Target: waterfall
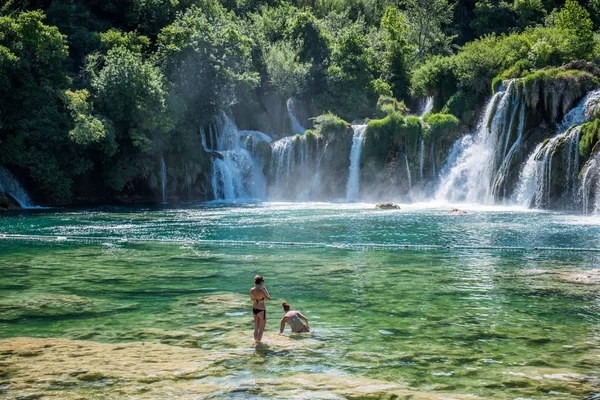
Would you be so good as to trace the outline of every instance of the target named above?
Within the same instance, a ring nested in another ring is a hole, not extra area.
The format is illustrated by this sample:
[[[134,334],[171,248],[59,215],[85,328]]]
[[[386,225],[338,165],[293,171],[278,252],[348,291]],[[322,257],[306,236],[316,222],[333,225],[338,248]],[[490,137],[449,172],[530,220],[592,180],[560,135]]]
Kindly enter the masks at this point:
[[[580,192],[583,209],[584,214],[600,214],[600,151],[596,151],[586,164],[581,174],[581,185]]]
[[[404,156],[406,169],[408,182],[409,190],[409,196],[412,197],[412,184],[411,173],[408,160],[408,156],[406,152],[405,151]]]
[[[305,201],[312,200],[321,193],[320,166],[322,154],[319,144],[319,139],[313,135],[298,135],[285,137],[271,144],[270,180],[269,193],[269,199]]]
[[[215,152],[211,181],[214,200],[230,201],[239,199],[256,198],[261,199],[265,197],[266,185],[266,180],[262,170],[263,160],[253,154],[258,141],[264,141],[270,144],[271,138],[263,132],[239,130],[235,123],[224,112],[218,120],[218,132],[214,133],[210,127],[211,145],[216,145]]]
[[[161,178],[162,198],[162,204],[166,204],[167,203],[166,199],[167,179],[167,173],[166,164],[164,158],[164,157],[161,156],[161,162],[160,160],[161,168]]]
[[[567,153],[567,164],[565,186],[565,193],[569,194],[574,205],[578,201],[576,188],[577,184],[577,177],[580,168],[579,161],[580,156],[579,153],[579,145],[581,129],[581,126],[575,126],[566,140],[568,144]]]
[[[350,161],[349,174],[347,184],[347,190],[346,201],[355,201],[359,199],[360,181],[360,163],[362,147],[365,133],[367,125],[353,125],[352,128],[354,132],[350,156]]]
[[[430,113],[432,111],[433,107],[433,101],[434,101],[433,97],[430,96],[426,98],[425,103],[423,109],[419,115],[419,119],[420,117],[422,119],[425,115]]]
[[[447,171],[440,178],[440,184],[436,193],[436,198],[443,201],[452,201],[489,203],[493,201],[494,197],[504,193],[510,165],[513,157],[518,149],[524,126],[524,103],[517,90],[516,81],[511,79],[506,87],[502,87],[488,102],[476,133],[472,136],[472,140],[460,140],[460,146],[453,165],[447,165]]]
[[[306,129],[300,124],[295,115],[295,104],[293,98],[289,98],[286,103],[289,119],[290,119],[291,129],[294,134],[299,134],[301,135],[305,133]]]
[[[205,152],[207,152],[207,153],[211,151],[208,147],[207,143],[205,130],[202,128],[200,128],[201,142],[202,145]]]
[[[578,148],[580,137],[580,125],[592,119],[595,109],[600,103],[600,90],[596,90],[589,93],[580,101],[578,105],[569,111],[557,127],[557,135],[550,139],[538,145],[528,158],[520,175],[516,190],[513,198],[516,203],[523,206],[541,208],[550,206],[552,191],[552,166],[553,158],[558,151],[562,151],[560,160],[566,164],[563,177],[564,181],[564,199],[569,200],[571,204],[577,204],[579,200],[577,194],[577,176],[579,172],[579,152]]]
[[[512,162],[515,154],[516,154],[520,147],[523,134],[525,122],[525,103],[523,99],[519,107],[520,109],[516,138],[510,148],[508,148],[509,140],[513,131],[514,115],[511,118],[508,131],[504,135],[504,142],[502,154],[497,160],[499,164],[492,186],[492,195],[496,198],[500,198],[505,199],[507,196],[507,186]],[[514,111],[516,113],[516,107]]]
[[[419,145],[419,178],[421,182],[423,179],[424,156],[424,148],[425,146],[423,137],[421,135]]]
[[[432,175],[432,179],[435,183],[435,181],[437,177],[437,172],[435,152],[435,140],[431,140],[430,152],[431,164]]]
[[[21,207],[26,209],[31,208],[35,208],[26,192],[14,176],[9,170],[4,167],[0,166],[0,192],[5,193],[13,198]]]
[[[577,202],[576,193],[577,174],[579,170],[579,159],[578,146],[581,126],[575,126],[559,134],[537,146],[535,150],[529,157],[521,174],[517,188],[515,202],[526,207],[544,208],[550,206],[552,190],[552,167],[553,157],[562,149],[562,154],[567,165],[564,175],[565,185],[563,189],[566,199]]]
[[[270,170],[274,175],[273,186],[278,187],[283,178],[286,182],[289,181],[290,173],[291,160],[293,156],[293,136],[289,136],[275,142],[273,142],[272,147]]]

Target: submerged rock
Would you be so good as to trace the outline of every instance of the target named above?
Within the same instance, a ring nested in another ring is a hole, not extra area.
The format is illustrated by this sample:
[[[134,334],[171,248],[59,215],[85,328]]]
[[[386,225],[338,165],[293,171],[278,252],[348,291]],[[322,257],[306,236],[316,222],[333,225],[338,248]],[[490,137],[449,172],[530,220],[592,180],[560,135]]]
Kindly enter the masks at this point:
[[[374,379],[333,370],[311,373],[298,372],[292,375],[261,374],[255,371],[248,374],[241,374],[230,366],[246,361],[263,359],[276,352],[295,350],[303,340],[292,339],[287,336],[268,335],[266,343],[255,347],[254,352],[249,352],[245,349],[209,350],[179,347],[153,343],[143,343],[109,344],[58,339],[20,338],[0,340],[0,355],[7,356],[3,360],[4,367],[10,370],[5,394],[10,398],[27,393],[35,393],[44,398],[48,396],[64,399],[99,398],[111,399],[130,398],[176,398],[181,399],[220,398],[235,395],[239,397],[257,395],[267,398],[336,398],[369,399],[394,398],[429,399],[474,399],[473,395],[424,390],[391,381]],[[576,380],[574,384],[587,385],[587,381]],[[557,389],[564,390],[561,385]]]
[[[401,209],[400,206],[394,203],[390,202],[381,202],[376,205],[377,210],[378,209],[387,210],[399,209],[397,210]]]
[[[448,210],[448,214],[455,215],[460,215],[467,214],[467,212],[466,211],[455,208],[449,211]]]
[[[137,304],[129,304],[93,298],[62,294],[48,294],[32,295],[24,292],[22,296],[9,297],[0,301],[0,321],[11,321],[29,317],[39,318],[42,317],[55,317],[79,315],[100,314],[107,312],[123,311],[136,308]]]

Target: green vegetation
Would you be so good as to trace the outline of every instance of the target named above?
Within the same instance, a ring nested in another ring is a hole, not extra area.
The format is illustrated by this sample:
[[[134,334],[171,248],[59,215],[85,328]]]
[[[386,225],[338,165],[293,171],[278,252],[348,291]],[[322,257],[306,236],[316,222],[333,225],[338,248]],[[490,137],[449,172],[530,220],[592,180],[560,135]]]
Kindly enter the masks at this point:
[[[563,115],[569,109],[582,97],[589,91],[600,86],[600,82],[597,77],[587,72],[575,70],[568,70],[564,71],[557,68],[540,70],[525,76],[523,82],[527,104],[530,108],[542,107],[550,121],[557,121],[559,115]]]
[[[600,139],[600,119],[597,119],[591,122],[586,123],[581,126],[581,138],[579,144],[579,152],[582,157],[588,157]]]
[[[472,124],[477,107],[507,78],[523,77],[529,106],[547,113],[551,122],[586,91],[598,85],[598,79],[590,73],[555,68],[574,60],[600,61],[600,50],[594,35],[600,21],[598,1],[579,3],[575,0],[536,0],[452,2],[448,0],[290,0],[137,0],[118,2],[55,0],[51,2],[8,1],[0,9],[0,164],[14,172],[40,203],[55,203],[88,200],[113,200],[135,195],[152,197],[159,187],[160,158],[167,160],[169,193],[186,193],[190,182],[204,182],[210,173],[210,157],[201,146],[199,130],[214,126],[223,111],[243,114],[243,128],[285,134],[285,100],[293,96],[306,106],[306,117],[317,115],[314,132],[319,136],[341,135],[347,145],[348,121],[365,118],[381,118],[368,124],[367,151],[383,160],[395,150],[411,153],[422,130],[420,121],[402,117],[417,104],[416,96],[434,96],[433,111],[452,115],[465,124]],[[448,117],[429,117],[424,134],[433,134],[443,119],[457,133],[456,122]]]
[[[421,121],[416,117],[412,116],[404,118],[401,113],[395,112],[382,119],[370,121],[367,125],[363,146],[362,157],[365,163],[381,167],[394,156],[397,151],[405,151],[411,154],[416,154],[419,139],[422,130]]]

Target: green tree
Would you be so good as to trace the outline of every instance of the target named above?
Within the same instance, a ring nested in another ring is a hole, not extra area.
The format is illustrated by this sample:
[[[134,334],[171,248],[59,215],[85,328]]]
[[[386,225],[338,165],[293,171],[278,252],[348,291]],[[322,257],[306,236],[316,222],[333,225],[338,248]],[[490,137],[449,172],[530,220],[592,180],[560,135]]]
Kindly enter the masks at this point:
[[[328,63],[331,52],[329,43],[331,39],[324,29],[321,21],[309,12],[305,11],[297,14],[290,27],[289,34],[290,39],[295,42],[298,52],[300,62],[305,63],[311,63],[311,68],[310,72],[312,93],[315,94],[320,93],[325,83],[325,70],[329,65]]]
[[[546,14],[546,11],[541,0],[514,0],[513,7],[516,17],[517,26],[522,29],[532,25],[541,23]]]
[[[589,12],[578,3],[577,0],[566,0],[564,7],[558,12],[554,18],[554,25],[560,29],[571,32],[577,36],[579,40],[577,47],[577,51],[583,59],[589,57],[593,54],[596,46],[593,35],[593,24],[591,20]]]
[[[445,33],[445,28],[452,22],[453,12],[453,6],[449,4],[447,0],[404,0],[403,5],[407,23],[407,30],[406,34],[408,41],[416,47],[416,56],[418,60],[423,60],[426,56],[436,54],[449,54],[452,37]]]
[[[386,11],[381,24],[386,32],[384,58],[385,62],[383,70],[383,75],[392,88],[393,93],[396,98],[406,98],[410,85],[409,70],[410,72],[409,62],[411,51],[412,50],[405,36],[407,30],[406,19],[397,9],[389,7]]]
[[[321,111],[330,111],[339,115],[344,119],[351,120],[368,115],[373,111],[376,100],[375,85],[373,72],[377,69],[373,63],[373,50],[368,46],[363,26],[357,23],[343,33],[338,43],[334,46],[331,57],[331,64],[326,71],[326,91],[318,97],[317,104]]]
[[[71,83],[67,75],[67,48],[65,38],[56,27],[51,27],[44,24],[44,13],[35,11],[0,17],[0,103],[0,164],[15,166],[30,181],[34,183],[39,190],[35,191],[40,197],[54,201],[68,199],[71,194],[73,177],[89,168],[90,164],[80,158],[75,145],[70,141],[67,133],[72,124],[63,102],[63,93]]]
[[[118,150],[113,157],[105,158],[103,166],[107,185],[115,190],[120,191],[127,185],[132,185],[135,180],[145,177],[154,167],[156,156],[165,151],[172,126],[166,107],[165,101],[167,93],[165,80],[159,69],[143,59],[141,55],[121,46],[109,50],[99,71],[91,70],[92,78],[91,83],[94,93],[94,106],[98,113],[109,121],[110,126],[114,126],[114,138],[118,145]],[[99,120],[84,118],[82,124],[94,136],[102,137]],[[105,149],[112,149],[109,145]],[[127,168],[122,167],[126,164]]]
[[[292,44],[283,40],[270,46],[267,54],[265,60],[270,82],[273,87],[284,97],[288,97],[302,93],[306,88],[310,67],[310,63],[300,63]]]
[[[513,7],[508,2],[501,0],[483,0],[477,2],[474,11],[474,17],[470,24],[476,36],[479,37],[489,34],[498,34],[509,33],[516,25],[516,16]]]
[[[156,58],[162,70],[172,84],[170,100],[173,104],[172,110],[176,113],[175,121],[184,122],[195,129],[202,124],[211,121],[218,111],[235,102],[245,99],[248,94],[259,82],[257,73],[252,70],[251,50],[252,40],[238,29],[239,22],[235,16],[229,13],[215,1],[206,1],[202,9],[194,6],[161,31],[158,38],[158,47]]]

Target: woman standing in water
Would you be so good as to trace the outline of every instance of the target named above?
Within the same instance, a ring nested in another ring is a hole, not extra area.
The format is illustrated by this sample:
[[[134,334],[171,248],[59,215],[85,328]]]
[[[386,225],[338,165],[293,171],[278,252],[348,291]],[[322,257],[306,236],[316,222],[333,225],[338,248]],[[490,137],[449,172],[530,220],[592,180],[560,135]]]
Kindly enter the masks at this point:
[[[289,323],[291,328],[292,332],[310,332],[310,328],[308,325],[308,321],[306,317],[297,311],[292,311],[290,305],[284,301],[282,301],[282,307],[285,313],[281,321],[280,326],[280,334],[283,333],[286,323]],[[299,320],[302,320],[306,323],[304,324]]]
[[[253,303],[253,314],[255,327],[254,332],[254,339],[256,343],[261,342],[266,323],[266,310],[265,299],[270,301],[270,296],[264,284],[264,276],[256,275],[254,279],[255,285],[250,291],[250,296]]]

